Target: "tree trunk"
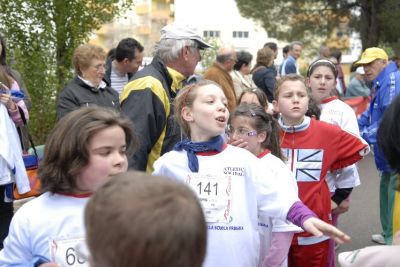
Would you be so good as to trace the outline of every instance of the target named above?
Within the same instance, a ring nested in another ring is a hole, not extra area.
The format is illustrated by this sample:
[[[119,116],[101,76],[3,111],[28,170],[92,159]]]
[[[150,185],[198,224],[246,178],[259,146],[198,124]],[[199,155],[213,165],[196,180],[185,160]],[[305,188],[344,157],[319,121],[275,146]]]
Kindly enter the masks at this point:
[[[379,1],[375,0],[366,0],[361,2],[361,11],[360,32],[363,50],[370,47],[378,46],[380,39],[380,24],[378,16],[379,12],[379,6],[383,4],[384,0]]]

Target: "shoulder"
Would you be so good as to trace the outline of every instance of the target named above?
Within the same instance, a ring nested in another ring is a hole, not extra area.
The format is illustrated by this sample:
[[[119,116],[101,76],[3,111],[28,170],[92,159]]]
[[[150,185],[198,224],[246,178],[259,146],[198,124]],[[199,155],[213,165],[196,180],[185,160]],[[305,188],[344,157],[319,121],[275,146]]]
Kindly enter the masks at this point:
[[[312,126],[313,131],[318,132],[319,132],[319,135],[321,135],[321,131],[325,132],[323,133],[326,134],[330,134],[328,133],[334,134],[338,133],[342,131],[340,127],[336,125],[328,123],[323,121],[317,120],[312,119],[311,122],[310,126]]]
[[[119,95],[118,92],[111,87],[107,85],[103,90],[105,92],[108,94],[109,94],[115,99],[119,99]]]
[[[49,202],[50,197],[50,193],[46,192],[39,196],[30,200],[24,204],[17,210],[15,214],[15,218],[20,220],[24,218],[28,219],[32,216],[39,216],[40,211],[45,207],[46,207],[48,202]]]
[[[172,150],[166,153],[165,153],[157,159],[154,163],[154,168],[157,169],[161,169],[165,166],[166,166],[173,164],[174,165],[178,164],[183,164],[182,160],[183,161],[184,161],[186,156],[186,152],[184,150],[178,151]]]
[[[68,82],[60,93],[60,95],[71,94],[77,93],[76,92],[77,88],[78,90],[85,89],[83,86],[83,83],[81,83],[78,77],[74,77],[73,79]]]
[[[338,260],[341,266],[346,267],[355,267],[390,266],[396,266],[400,261],[400,246],[371,246],[348,252],[343,252],[338,255]]]

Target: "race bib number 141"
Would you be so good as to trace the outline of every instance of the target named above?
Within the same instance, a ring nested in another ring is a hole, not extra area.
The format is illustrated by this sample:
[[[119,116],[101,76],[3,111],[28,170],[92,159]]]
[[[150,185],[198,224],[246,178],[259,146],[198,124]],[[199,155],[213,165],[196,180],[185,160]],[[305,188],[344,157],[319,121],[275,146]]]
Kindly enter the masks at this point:
[[[185,181],[193,190],[196,193],[201,204],[205,215],[206,221],[210,223],[216,223],[221,222],[228,223],[230,219],[231,185],[231,178],[229,177],[211,175],[207,174],[192,173],[187,176]]]

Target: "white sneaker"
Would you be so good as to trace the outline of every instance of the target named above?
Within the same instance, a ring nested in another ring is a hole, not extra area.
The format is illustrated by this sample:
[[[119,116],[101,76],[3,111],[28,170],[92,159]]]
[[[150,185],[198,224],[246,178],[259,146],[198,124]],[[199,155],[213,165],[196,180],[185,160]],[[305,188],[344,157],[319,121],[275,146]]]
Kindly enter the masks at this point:
[[[386,244],[385,240],[382,234],[375,234],[371,236],[372,241],[379,244],[386,245]]]

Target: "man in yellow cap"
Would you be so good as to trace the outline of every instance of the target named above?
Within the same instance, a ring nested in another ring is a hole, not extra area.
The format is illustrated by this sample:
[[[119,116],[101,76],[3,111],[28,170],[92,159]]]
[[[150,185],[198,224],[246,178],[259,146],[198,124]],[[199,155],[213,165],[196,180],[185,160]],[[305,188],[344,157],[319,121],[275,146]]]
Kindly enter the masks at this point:
[[[395,171],[391,169],[377,143],[377,132],[382,115],[386,109],[394,99],[396,95],[400,93],[400,73],[395,63],[388,61],[388,56],[384,50],[376,47],[372,47],[365,50],[362,55],[360,60],[355,63],[364,67],[365,75],[366,79],[372,83],[372,91],[376,91],[372,99],[369,108],[363,113],[358,121],[361,135],[368,143],[374,147],[374,157],[377,168],[380,172],[380,218],[383,234],[372,235],[372,240],[378,243],[391,245],[393,233],[393,210],[395,198],[396,179],[396,175]]]

